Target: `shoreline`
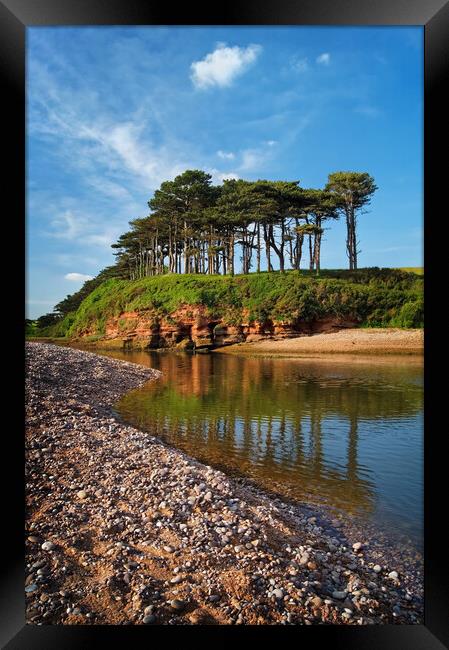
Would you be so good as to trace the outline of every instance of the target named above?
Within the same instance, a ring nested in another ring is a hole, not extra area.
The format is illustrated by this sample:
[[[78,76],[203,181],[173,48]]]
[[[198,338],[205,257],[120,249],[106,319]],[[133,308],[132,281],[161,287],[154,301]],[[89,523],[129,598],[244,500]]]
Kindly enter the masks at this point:
[[[280,356],[341,355],[363,355],[371,357],[392,355],[419,358],[423,356],[424,350],[424,330],[404,330],[397,328],[348,328],[336,332],[324,333],[278,340],[263,340],[247,343],[246,342],[215,349],[214,352],[271,356]]]
[[[377,357],[387,356],[414,359],[422,359],[424,354],[424,329],[376,328],[346,328],[330,332],[284,338],[264,338],[258,341],[244,342],[211,347],[207,349],[199,349],[195,353],[208,352],[230,354],[240,354],[273,357],[313,357],[328,356],[332,358],[338,355],[342,357],[352,356],[354,360],[363,356],[373,360]],[[74,339],[43,337],[44,338],[30,337],[26,341],[40,343],[49,343],[57,345],[72,345],[94,350],[119,350],[134,349],[125,345],[125,340],[120,338],[99,338],[94,341],[82,338]],[[186,352],[175,348],[161,348],[153,349],[147,348],[144,341],[139,340],[135,350],[152,352]]]
[[[165,443],[114,418],[113,405],[122,393],[160,375],[157,371],[72,348],[35,342],[27,343],[26,472],[27,512],[27,622],[42,624],[324,624],[422,623],[423,607],[421,559],[375,541],[367,531],[350,521],[336,522],[322,510],[306,504],[292,505],[201,463]]]

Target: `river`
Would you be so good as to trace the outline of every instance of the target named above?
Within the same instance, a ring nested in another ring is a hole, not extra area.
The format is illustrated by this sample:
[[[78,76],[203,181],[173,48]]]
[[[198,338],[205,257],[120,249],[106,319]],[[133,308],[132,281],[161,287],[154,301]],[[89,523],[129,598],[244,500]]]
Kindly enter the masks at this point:
[[[251,479],[261,487],[298,502],[312,503],[331,508],[337,515],[364,518],[391,537],[410,542],[419,551],[423,545],[423,362],[418,358],[350,359],[265,358],[219,354],[196,355],[152,352],[97,352],[158,369],[164,374],[161,378],[127,394],[116,405],[116,412],[121,419],[160,438],[200,460],[234,475]]]

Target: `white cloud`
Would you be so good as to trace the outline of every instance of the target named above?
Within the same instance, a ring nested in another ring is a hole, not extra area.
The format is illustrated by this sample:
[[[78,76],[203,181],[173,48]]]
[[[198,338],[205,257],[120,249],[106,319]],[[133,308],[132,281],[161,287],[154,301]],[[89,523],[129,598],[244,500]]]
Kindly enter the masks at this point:
[[[316,62],[319,64],[325,65],[329,65],[330,61],[330,54],[328,53],[322,53],[316,58]]]
[[[257,149],[249,149],[242,152],[242,161],[240,167],[241,171],[253,171],[259,168],[265,158],[264,153]]]
[[[128,201],[132,198],[128,190],[118,183],[111,181],[107,177],[94,176],[86,178],[86,182],[96,190],[111,198],[119,200],[124,200]]]
[[[58,239],[73,240],[77,238],[84,230],[86,223],[85,218],[74,215],[72,211],[68,210],[59,216],[58,216],[51,221],[51,225],[54,229],[49,235]]]
[[[227,160],[231,160],[235,159],[235,154],[232,152],[225,152],[221,150],[219,150],[218,152],[217,150],[217,155],[221,158]]]
[[[293,58],[292,58],[291,62],[291,66],[294,71],[299,72],[305,72],[309,67],[309,63],[307,58],[306,57],[301,59]]]
[[[119,234],[116,229],[110,229],[106,228],[104,233],[98,234],[93,234],[87,235],[84,239],[85,243],[102,247],[109,249],[112,244],[118,238]]]
[[[223,182],[225,180],[237,180],[240,178],[238,174],[231,172],[229,173],[224,173],[218,174],[218,177],[219,181]]]
[[[236,153],[232,153],[232,157],[222,151],[216,153],[217,155],[222,154],[220,157],[227,160],[232,159],[240,162],[231,172],[223,172],[216,168],[206,169],[212,176],[212,181],[219,184],[225,180],[233,179],[237,180],[241,177],[240,173],[255,172],[260,173],[267,163],[275,154],[275,146],[279,143],[275,140],[264,140],[259,145],[249,148],[240,150]]]
[[[192,72],[191,79],[195,87],[202,89],[213,86],[225,87],[231,85],[235,78],[244,73],[248,68],[257,58],[262,50],[261,46],[256,44],[252,44],[245,48],[242,48],[237,46],[229,47],[224,43],[219,43],[214,51],[206,55],[204,59],[192,63],[191,68]]]
[[[111,198],[129,202],[131,196],[130,187],[139,191],[155,189],[163,180],[171,179],[185,169],[199,166],[192,155],[192,147],[183,155],[181,145],[172,138],[169,145],[155,146],[149,136],[154,128],[153,119],[141,114],[132,120],[118,122],[97,103],[89,104],[83,93],[70,92],[58,83],[43,64],[34,62],[30,74],[33,79],[33,87],[29,94],[28,131],[56,144],[53,150],[67,166],[81,169],[86,183]]]
[[[276,143],[274,140],[264,141],[262,146],[246,149],[241,152],[241,163],[238,169],[239,171],[248,172],[260,172],[263,168],[268,160],[272,158],[274,154],[273,148]]]
[[[50,220],[51,231],[47,231],[43,233],[52,238],[68,241],[74,244],[78,244],[83,246],[90,245],[109,250],[111,245],[115,242],[122,231],[124,219],[121,225],[108,223],[104,215],[99,215],[95,218],[91,215],[85,214],[71,210],[66,211]]]
[[[187,168],[194,166],[187,157],[183,160],[173,161],[174,152],[163,148],[159,149],[153,146],[151,142],[145,141],[143,135],[145,131],[145,123],[123,123],[114,126],[110,129],[100,130],[97,137],[99,142],[118,159],[119,165],[138,181],[138,187],[155,189],[165,180],[172,179]],[[180,156],[179,149],[176,156]]]
[[[240,178],[238,174],[234,172],[225,173],[215,168],[209,168],[205,169],[212,177],[212,182],[215,184],[221,184],[225,180],[230,180],[232,179],[237,180]]]
[[[71,281],[76,282],[91,280],[92,276],[74,272],[70,273],[69,273],[64,276],[64,279]]]

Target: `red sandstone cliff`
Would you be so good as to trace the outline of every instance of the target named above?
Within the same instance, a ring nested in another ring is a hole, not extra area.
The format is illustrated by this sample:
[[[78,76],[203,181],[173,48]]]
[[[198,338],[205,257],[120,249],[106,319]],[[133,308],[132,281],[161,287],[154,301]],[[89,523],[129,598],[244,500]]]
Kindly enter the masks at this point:
[[[207,308],[201,305],[196,306],[188,305],[180,308],[168,316],[157,318],[151,312],[125,312],[107,321],[103,341],[115,347],[136,347],[150,349],[170,348],[187,349],[204,349],[237,343],[257,341],[267,339],[283,339],[309,335],[314,333],[335,331],[347,327],[354,327],[355,322],[332,317],[328,317],[309,322],[298,320],[292,323],[279,322],[268,320],[264,322],[249,321],[248,314],[244,314],[241,324],[231,324],[210,317],[207,312]],[[95,331],[89,330],[82,333],[82,338],[95,335]]]

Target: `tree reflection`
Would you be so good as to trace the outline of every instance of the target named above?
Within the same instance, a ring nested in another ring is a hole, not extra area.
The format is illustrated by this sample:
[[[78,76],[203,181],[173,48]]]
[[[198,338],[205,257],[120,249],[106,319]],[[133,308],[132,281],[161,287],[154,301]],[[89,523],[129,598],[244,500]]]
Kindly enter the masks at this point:
[[[359,460],[359,430],[361,422],[393,421],[419,413],[422,407],[421,367],[381,366],[370,365],[354,367],[349,364],[317,364],[307,360],[295,361],[280,359],[246,358],[222,355],[191,355],[163,354],[133,353],[133,360],[159,369],[164,374],[162,378],[126,395],[118,405],[118,410],[126,420],[163,438],[203,461],[250,477],[267,488],[297,499],[314,497],[350,512],[372,511],[376,497],[376,487],[373,479]]]

